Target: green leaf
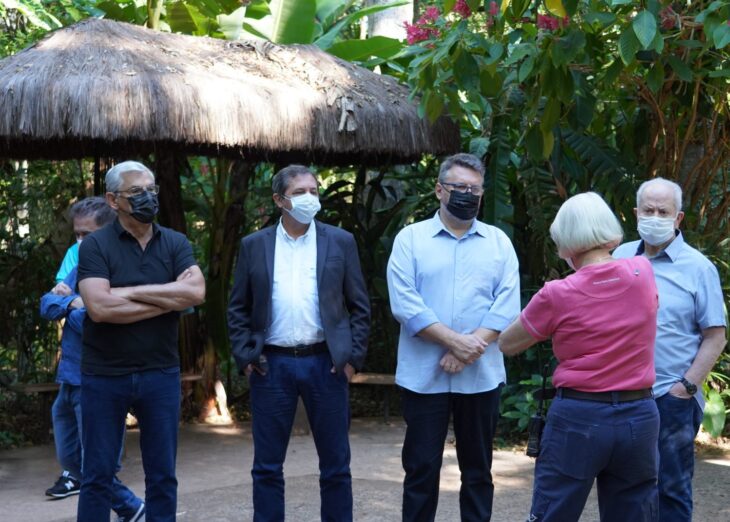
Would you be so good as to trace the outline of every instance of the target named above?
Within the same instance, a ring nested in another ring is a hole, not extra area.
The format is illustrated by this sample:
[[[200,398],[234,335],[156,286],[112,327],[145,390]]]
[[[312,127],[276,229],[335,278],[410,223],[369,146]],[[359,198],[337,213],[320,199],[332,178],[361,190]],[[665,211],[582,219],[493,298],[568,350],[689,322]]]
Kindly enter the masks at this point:
[[[339,21],[334,26],[313,42],[317,46],[324,50],[328,49],[333,45],[343,29],[358,20],[369,15],[395,7],[407,4],[408,0],[398,0],[388,4],[380,5],[374,5],[366,8],[360,9],[350,14]],[[294,2],[303,0],[290,0]]]
[[[557,66],[566,65],[572,61],[585,47],[585,36],[583,32],[578,30],[572,30],[566,35],[558,39],[554,44],[551,50],[552,61]]]
[[[247,7],[244,6],[237,9],[228,15],[222,14],[218,15],[216,19],[221,31],[228,40],[238,40],[243,32],[243,23],[246,13]]]
[[[635,59],[636,52],[640,49],[641,44],[638,39],[635,33],[632,29],[628,28],[624,30],[619,39],[619,53],[624,64],[627,65],[631,64]]]
[[[533,162],[540,163],[543,158],[543,134],[537,124],[530,127],[525,136],[524,142],[526,151]]]
[[[720,69],[718,70],[710,71],[708,75],[709,77],[714,78],[725,77],[730,78],[730,69]]]
[[[271,0],[270,7],[272,20],[269,34],[272,42],[286,44],[300,43],[304,44],[311,43],[314,32],[314,24],[316,12],[316,0]]]
[[[467,5],[468,5],[472,12],[476,12],[479,8],[481,4],[481,0],[466,0]]]
[[[489,138],[483,137],[477,137],[471,139],[469,143],[469,153],[474,155],[478,157],[478,158],[482,158],[486,155],[490,142]]]
[[[665,74],[664,68],[661,62],[657,61],[650,70],[647,76],[647,84],[651,91],[655,93],[659,91],[662,86],[664,82]]]
[[[721,24],[716,27],[712,34],[714,42],[715,47],[719,50],[723,48],[730,43],[730,27],[726,22],[725,24]]]
[[[584,128],[589,126],[593,119],[595,108],[596,98],[592,96],[576,96],[575,113],[576,119],[580,126]]]
[[[612,0],[611,3],[612,6],[623,5],[629,4],[633,3],[634,0]]]
[[[497,62],[501,58],[504,51],[504,47],[501,43],[497,42],[489,45],[488,50],[489,56],[485,61],[487,65],[490,65]]]
[[[535,60],[532,56],[528,56],[525,60],[520,66],[518,73],[518,82],[521,83],[528,77],[534,68]]]
[[[480,91],[485,96],[492,97],[496,97],[501,91],[504,80],[503,76],[498,72],[493,73],[487,69],[483,69],[480,73]]]
[[[425,114],[428,119],[431,123],[435,122],[438,118],[443,112],[444,107],[444,103],[440,96],[436,93],[431,90],[427,92],[425,100]]]
[[[376,56],[382,58],[389,58],[395,55],[403,48],[404,44],[399,40],[382,36],[375,36],[364,40],[346,40],[335,44],[327,50],[329,53],[339,57],[348,61],[362,61],[371,57]]]
[[[643,49],[648,49],[652,43],[657,32],[657,25],[655,16],[648,11],[644,10],[635,17],[632,23],[632,27],[635,34],[641,44]]]
[[[557,123],[560,117],[561,103],[557,98],[550,98],[547,102],[544,108],[540,124],[540,127],[544,134],[552,129]]]
[[[456,1],[457,0],[444,0],[443,3],[444,13],[448,13],[452,12],[454,7],[455,7]]]
[[[589,12],[584,15],[584,20],[591,25],[598,24],[602,29],[612,24],[616,21],[617,17],[613,13],[607,12]]]
[[[547,160],[552,153],[554,147],[555,137],[553,131],[549,129],[549,131],[542,131],[543,142],[542,159]]]
[[[195,35],[203,35],[207,34],[208,24],[209,19],[201,14],[195,6],[182,2],[176,2],[168,7],[166,19],[170,27],[171,31],[181,33]]]
[[[726,416],[724,404],[721,396],[715,389],[710,389],[707,398],[702,425],[711,436],[716,437],[722,433],[725,424]]]
[[[453,75],[459,86],[468,91],[478,89],[479,85],[479,68],[477,63],[473,56],[466,49],[461,49],[457,56],[453,66]]]
[[[681,80],[687,82],[691,82],[693,78],[693,73],[691,69],[681,60],[675,56],[669,55],[667,58],[668,61],[673,70]]]

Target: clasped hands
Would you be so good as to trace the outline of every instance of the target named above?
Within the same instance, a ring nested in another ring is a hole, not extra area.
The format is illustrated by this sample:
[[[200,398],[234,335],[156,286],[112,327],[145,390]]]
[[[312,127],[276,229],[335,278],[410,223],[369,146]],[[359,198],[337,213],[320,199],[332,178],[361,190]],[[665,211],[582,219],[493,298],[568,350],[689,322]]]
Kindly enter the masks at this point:
[[[452,338],[448,346],[449,350],[440,360],[439,364],[444,371],[451,374],[455,374],[461,372],[466,366],[476,361],[485,351],[489,343],[477,334],[472,333],[470,334],[455,334]]]

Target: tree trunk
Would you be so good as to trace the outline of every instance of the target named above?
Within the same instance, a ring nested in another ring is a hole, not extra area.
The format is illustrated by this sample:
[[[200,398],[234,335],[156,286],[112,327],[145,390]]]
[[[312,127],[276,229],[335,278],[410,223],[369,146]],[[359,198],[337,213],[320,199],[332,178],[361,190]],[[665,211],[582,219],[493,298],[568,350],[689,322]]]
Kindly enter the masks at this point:
[[[208,269],[205,314],[206,345],[203,356],[204,364],[204,385],[207,399],[199,419],[209,422],[219,422],[228,415],[225,409],[225,395],[221,396],[220,377],[217,371],[217,360],[230,361],[230,348],[227,333],[227,304],[233,261],[238,249],[240,235],[245,221],[244,207],[249,185],[255,170],[255,163],[237,161],[232,163],[219,159],[215,164],[216,188],[213,195],[210,225],[211,229],[208,250]],[[229,365],[227,380],[229,390],[231,378]]]
[[[404,25],[405,22],[412,23],[414,16],[414,1],[407,4],[400,6],[387,9],[368,16],[366,25],[365,36],[369,37],[378,36],[383,36],[403,40],[407,37]],[[365,0],[364,5],[366,7],[389,4],[393,0]]]

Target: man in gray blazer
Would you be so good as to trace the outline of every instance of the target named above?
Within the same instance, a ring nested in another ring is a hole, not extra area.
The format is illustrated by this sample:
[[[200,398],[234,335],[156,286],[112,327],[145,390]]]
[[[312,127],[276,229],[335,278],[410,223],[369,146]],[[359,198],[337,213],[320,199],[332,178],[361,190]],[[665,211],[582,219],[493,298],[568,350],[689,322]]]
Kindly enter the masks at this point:
[[[291,165],[278,172],[272,181],[273,199],[283,214],[277,225],[263,229],[242,239],[228,311],[228,323],[233,355],[239,367],[249,378],[254,440],[253,485],[254,521],[284,521],[284,488],[283,465],[299,396],[303,399],[320,462],[321,520],[343,522],[352,520],[352,494],[348,432],[350,417],[348,383],[354,372],[362,367],[366,353],[370,316],[369,301],[353,236],[347,231],[313,220],[320,207],[318,182],[313,172],[301,165]]]

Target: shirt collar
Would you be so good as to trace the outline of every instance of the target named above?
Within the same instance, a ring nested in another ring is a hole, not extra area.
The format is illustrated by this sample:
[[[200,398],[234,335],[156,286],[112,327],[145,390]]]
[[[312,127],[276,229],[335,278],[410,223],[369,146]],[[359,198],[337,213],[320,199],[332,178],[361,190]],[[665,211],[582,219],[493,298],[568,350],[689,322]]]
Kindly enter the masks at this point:
[[[658,257],[664,254],[673,262],[675,262],[684,246],[685,242],[681,231],[677,229],[675,238],[666,248],[658,253],[655,257]],[[645,241],[641,239],[637,248],[636,255],[643,255],[645,251]]]
[[[113,226],[115,231],[119,237],[126,236],[124,235],[134,238],[134,236],[127,231],[121,224],[118,218],[113,222]],[[158,236],[161,232],[158,224],[153,222],[152,227],[153,232],[152,237]]]
[[[440,214],[438,210],[431,220],[431,234],[433,238],[440,233],[445,232],[455,238],[454,234],[445,226],[440,218]],[[466,237],[475,233],[480,235],[485,238],[487,234],[487,225],[475,219],[474,219],[468,231],[461,237]]]
[[[297,239],[301,239],[305,242],[307,241],[316,234],[315,227],[315,220],[313,219],[310,223],[305,233]],[[294,242],[296,239],[291,237],[287,232],[283,225],[281,217],[277,226],[277,234],[286,240]]]

